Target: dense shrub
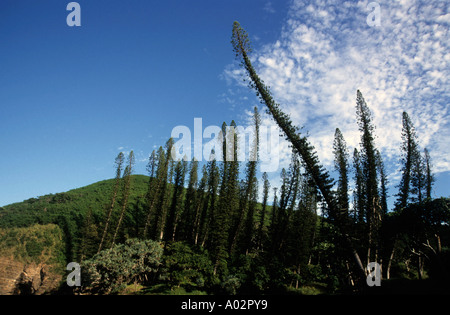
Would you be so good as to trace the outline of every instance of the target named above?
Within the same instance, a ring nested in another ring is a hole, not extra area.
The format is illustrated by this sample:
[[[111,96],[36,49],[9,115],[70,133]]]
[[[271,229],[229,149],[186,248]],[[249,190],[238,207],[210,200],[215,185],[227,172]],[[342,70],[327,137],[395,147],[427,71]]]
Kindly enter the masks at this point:
[[[120,244],[116,245],[110,249],[104,250],[97,254],[93,258],[82,263],[81,270],[81,278],[82,292],[96,294],[115,294],[127,285],[136,281],[142,282],[151,280],[151,275],[155,273],[160,265],[163,253],[160,243],[149,240],[144,241],[135,239],[130,239],[124,244]]]
[[[63,239],[63,232],[56,224],[40,225],[36,224],[25,228],[14,228],[0,229],[0,256],[13,257],[17,260],[24,263],[45,263],[60,269],[64,265],[66,260]]]
[[[184,287],[188,289],[204,289],[206,284],[210,283],[213,276],[213,266],[208,254],[207,251],[200,247],[191,247],[185,243],[181,242],[174,242],[167,245],[166,251],[164,257],[164,272],[169,284],[172,288],[179,287]]]

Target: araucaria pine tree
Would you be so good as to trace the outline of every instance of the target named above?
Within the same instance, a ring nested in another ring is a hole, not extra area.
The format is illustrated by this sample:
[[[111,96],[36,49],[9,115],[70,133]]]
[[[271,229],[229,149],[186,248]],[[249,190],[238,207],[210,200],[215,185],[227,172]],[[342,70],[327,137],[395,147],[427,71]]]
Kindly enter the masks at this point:
[[[189,167],[188,184],[186,192],[186,196],[184,202],[182,218],[180,221],[180,226],[179,230],[180,238],[189,242],[193,242],[195,231],[198,224],[199,214],[199,197],[201,197],[202,192],[204,189],[204,184],[200,188],[198,182],[198,167],[199,163],[194,157],[191,162]]]
[[[348,151],[343,135],[338,127],[335,132],[334,148],[335,162],[335,168],[339,174],[339,177],[337,191],[337,201],[339,209],[339,216],[345,220],[348,218],[349,213],[349,198],[348,193],[349,189],[348,172]]]
[[[380,195],[382,214],[383,216],[387,214],[388,210],[388,206],[387,201],[388,197],[387,186],[389,182],[387,176],[383,160],[382,159],[381,153],[377,150],[376,154],[377,156],[377,164],[379,176],[380,188]]]
[[[241,59],[241,66],[245,69],[247,74],[250,79],[250,87],[254,89],[259,97],[262,103],[267,106],[268,111],[285,135],[287,140],[290,142],[301,158],[306,171],[310,176],[314,184],[318,189],[324,200],[331,218],[336,219],[338,212],[338,208],[337,201],[332,192],[332,181],[328,173],[320,163],[316,152],[306,137],[301,135],[298,128],[294,126],[288,115],[281,111],[279,106],[274,100],[270,93],[269,89],[259,77],[253,67],[248,55],[251,51],[250,41],[247,34],[238,22],[234,22],[232,34],[232,45],[237,58]],[[365,270],[350,236],[344,229],[344,227],[337,225],[343,237],[344,245],[350,252],[359,271],[359,278],[365,282]]]
[[[185,177],[187,166],[187,161],[183,160],[177,162],[174,171],[173,189],[172,200],[170,208],[167,217],[165,239],[169,241],[174,241],[177,228],[182,210],[184,191],[184,187]]]
[[[128,157],[127,165],[125,168],[123,176],[123,188],[121,204],[121,210],[120,214],[112,240],[112,247],[113,247],[118,236],[125,213],[127,209],[130,194],[131,186],[131,176],[133,172],[135,160],[134,153],[135,152],[131,151]]]
[[[116,173],[114,187],[111,199],[111,203],[108,209],[106,217],[102,235],[98,248],[99,253],[102,249],[107,236],[109,226],[111,222],[111,219],[116,202],[118,192],[121,178],[124,160],[124,155],[121,151],[115,159]]]
[[[167,211],[170,197],[169,195],[170,191],[168,188],[168,180],[172,178],[173,174],[173,158],[172,151],[174,147],[174,141],[172,137],[166,142],[165,149],[166,147],[164,162],[161,169],[161,188],[156,201],[155,217],[153,227],[153,237],[157,240],[162,240],[163,238],[167,215]]]
[[[402,129],[402,147],[401,145],[402,156],[401,160],[402,166],[402,175],[401,180],[398,186],[399,190],[395,205],[398,210],[405,208],[411,200],[412,183],[417,184],[415,179],[419,179],[419,184],[422,175],[415,175],[414,172],[420,171],[420,155],[417,142],[417,136],[413,125],[409,116],[406,112],[403,112],[402,119],[403,128]]]
[[[240,198],[239,209],[232,227],[231,236],[230,254],[233,254],[235,248],[240,237],[244,238],[243,247],[247,250],[249,249],[253,231],[253,221],[254,209],[255,189],[257,186],[256,170],[259,156],[259,136],[260,116],[257,107],[254,107],[253,123],[255,127],[253,141],[249,154],[249,160],[247,164],[245,185],[244,190],[244,195]]]
[[[237,144],[238,142],[236,130],[236,125],[233,120],[228,128],[224,122],[222,130],[224,152],[223,153],[224,160],[221,169],[221,181],[220,185],[218,205],[215,210],[213,216],[211,236],[211,252],[214,258],[214,272],[226,270],[227,266],[227,262],[230,241],[230,228],[232,221],[235,216],[239,206],[239,163],[237,157]]]
[[[143,234],[144,238],[148,237],[149,231],[151,227],[152,222],[155,221],[155,207],[161,193],[164,182],[167,180],[166,157],[164,150],[162,146],[160,146],[156,154],[150,157],[149,162],[148,170],[151,176],[149,182],[148,192],[146,196],[147,212]]]
[[[427,149],[425,147],[424,152],[424,159],[425,169],[426,175],[425,173],[426,189],[426,197],[427,199],[431,199],[431,197],[432,187],[435,180],[432,171],[432,167],[431,158],[429,153]]]
[[[216,218],[219,196],[220,171],[215,158],[215,151],[212,150],[209,160],[203,171],[202,182],[206,181],[204,192],[204,199],[200,205],[200,216],[198,226],[194,240],[195,244],[199,244],[203,246],[208,242],[209,245],[213,243],[212,239],[213,239],[215,235],[212,227],[216,227]]]
[[[367,262],[377,261],[380,243],[380,231],[382,220],[382,211],[378,185],[378,174],[377,169],[378,162],[377,151],[375,145],[374,126],[372,122],[372,118],[371,113],[359,89],[357,93],[356,109],[358,126],[361,133],[361,157],[362,175],[364,187],[365,198],[363,208],[364,217],[366,221],[367,245]]]
[[[362,166],[361,157],[359,152],[357,148],[355,148],[353,154],[353,166],[355,187],[353,195],[353,219],[356,223],[361,224],[364,222],[364,214],[365,196],[366,198],[365,192],[365,188],[362,170]]]
[[[267,233],[265,225],[267,208],[268,203],[268,199],[270,187],[270,183],[266,172],[264,172],[262,176],[263,184],[263,192],[262,207],[260,211],[260,217],[257,236],[257,247],[258,249],[262,249],[263,245],[265,242]]]

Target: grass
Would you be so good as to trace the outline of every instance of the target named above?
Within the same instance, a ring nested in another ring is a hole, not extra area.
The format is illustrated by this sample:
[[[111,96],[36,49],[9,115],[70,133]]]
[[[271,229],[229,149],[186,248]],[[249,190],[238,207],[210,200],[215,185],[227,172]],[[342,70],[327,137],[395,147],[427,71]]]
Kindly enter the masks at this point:
[[[303,285],[296,289],[292,287],[288,287],[286,290],[286,294],[301,295],[321,295],[328,294],[327,288],[326,284],[315,282],[314,282]]]
[[[206,291],[201,291],[197,290],[189,291],[182,287],[172,288],[166,284],[157,284],[153,286],[147,287],[138,284],[137,287],[133,284],[126,287],[120,294],[133,295],[207,295]]]

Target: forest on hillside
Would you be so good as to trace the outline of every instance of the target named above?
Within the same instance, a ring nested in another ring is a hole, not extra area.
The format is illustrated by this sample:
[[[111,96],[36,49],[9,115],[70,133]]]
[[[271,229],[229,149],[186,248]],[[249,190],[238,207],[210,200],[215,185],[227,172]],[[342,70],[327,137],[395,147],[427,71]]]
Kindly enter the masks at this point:
[[[195,160],[177,160],[173,158],[174,140],[170,139],[149,156],[148,176],[133,176],[135,158],[132,150],[128,156],[121,152],[115,159],[115,178],[98,191],[89,195],[89,202],[73,207],[84,194],[67,193],[51,196],[45,200],[29,200],[27,204],[55,204],[57,210],[39,207],[27,216],[19,219],[13,205],[0,209],[4,228],[52,223],[58,224],[63,232],[66,246],[64,252],[67,262],[78,261],[82,267],[82,287],[63,288],[62,292],[89,294],[116,294],[129,285],[139,286],[141,294],[167,293],[179,290],[196,294],[259,294],[282,293],[305,294],[360,293],[369,290],[366,280],[370,272],[366,266],[373,261],[380,264],[382,281],[420,281],[427,289],[431,283],[439,288],[449,280],[450,252],[450,199],[432,197],[434,178],[430,155],[426,148],[422,148],[408,113],[404,112],[402,118],[401,172],[401,178],[395,196],[387,196],[388,179],[381,154],[376,145],[376,134],[371,111],[361,92],[356,92],[355,117],[360,133],[360,146],[351,153],[340,130],[336,128],[333,149],[337,179],[333,179],[320,161],[313,145],[275,101],[269,89],[257,74],[250,61],[251,46],[246,33],[236,21],[233,26],[232,46],[248,77],[248,82],[291,146],[292,158],[289,168],[280,170],[280,187],[272,187],[265,172],[258,178],[258,158],[245,162],[238,162],[238,134],[224,122],[221,136],[222,152],[211,152],[211,159],[202,166]],[[258,157],[260,114],[255,106],[253,114],[254,139],[251,154]],[[394,208],[388,209],[388,197],[395,198]],[[408,286],[402,282],[402,290]]]

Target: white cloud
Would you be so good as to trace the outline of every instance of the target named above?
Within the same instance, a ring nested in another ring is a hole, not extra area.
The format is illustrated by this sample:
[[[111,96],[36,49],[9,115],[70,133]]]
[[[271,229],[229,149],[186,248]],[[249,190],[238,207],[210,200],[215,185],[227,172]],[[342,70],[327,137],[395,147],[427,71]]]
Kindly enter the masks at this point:
[[[275,8],[274,10],[273,5],[271,1],[267,1],[263,8],[264,12],[265,11],[272,14],[277,12],[275,10]]]
[[[327,167],[332,165],[332,146],[335,127],[340,127],[349,146],[354,147],[358,145],[360,136],[356,125],[355,102],[357,89],[361,90],[372,112],[377,136],[376,142],[393,170],[398,161],[401,138],[401,113],[406,110],[414,121],[421,146],[428,148],[432,157],[436,172],[450,171],[450,140],[450,124],[448,115],[450,64],[450,39],[448,27],[450,21],[447,1],[379,1],[381,8],[381,27],[369,27],[366,22],[368,1],[351,2],[329,1],[304,1],[294,0],[286,23],[278,41],[266,45],[262,50],[253,52],[254,65],[262,78],[271,90],[284,111],[288,112],[295,123],[309,131],[311,143],[316,147],[320,159]],[[242,71],[232,66],[225,71],[225,77],[242,82]]]

